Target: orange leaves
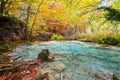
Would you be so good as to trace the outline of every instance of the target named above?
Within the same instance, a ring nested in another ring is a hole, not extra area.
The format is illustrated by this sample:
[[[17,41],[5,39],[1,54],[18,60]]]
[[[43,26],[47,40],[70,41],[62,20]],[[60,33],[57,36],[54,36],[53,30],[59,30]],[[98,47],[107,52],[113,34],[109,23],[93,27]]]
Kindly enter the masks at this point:
[[[52,16],[57,13],[60,13],[63,9],[63,7],[61,3],[60,2],[60,1],[55,2],[53,1],[54,2],[48,1],[43,5],[45,6],[42,6],[41,11],[42,18],[43,17],[48,17]]]
[[[65,27],[64,23],[63,23],[60,21],[53,19],[50,18],[50,19],[45,20],[47,21],[47,25],[49,32],[54,33],[55,33],[59,34],[64,35],[66,31],[66,27]]]
[[[21,70],[17,72],[8,71],[4,71],[2,75],[0,75],[0,80],[23,80],[27,79],[31,80],[35,80],[36,76],[38,73],[36,69],[36,68],[40,66],[41,62],[37,62],[36,64],[32,65],[26,64],[25,66],[25,64],[20,67]],[[1,72],[0,71],[0,73],[1,73]]]
[[[48,78],[44,78],[43,80],[50,80]]]
[[[49,4],[49,9],[50,9],[57,12],[58,11],[62,10],[63,8],[62,4],[59,2],[56,2]]]

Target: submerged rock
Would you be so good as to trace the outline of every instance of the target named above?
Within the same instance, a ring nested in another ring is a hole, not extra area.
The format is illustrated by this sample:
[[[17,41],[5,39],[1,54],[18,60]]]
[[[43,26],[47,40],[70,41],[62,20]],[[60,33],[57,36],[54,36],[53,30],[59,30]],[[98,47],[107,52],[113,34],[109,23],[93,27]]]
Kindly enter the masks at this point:
[[[38,70],[41,74],[48,73],[49,80],[60,80],[62,71],[66,68],[65,64],[63,62],[57,61],[53,61],[55,62],[44,62],[38,69]]]
[[[71,62],[72,60],[73,59],[68,57],[67,60]]]
[[[65,54],[60,52],[59,53],[55,53],[55,55],[63,56]]]
[[[61,78],[60,74],[55,74],[54,77],[55,79],[59,80]]]
[[[62,64],[57,64],[54,66],[54,70],[60,73],[61,72],[66,68],[65,64],[61,63]]]

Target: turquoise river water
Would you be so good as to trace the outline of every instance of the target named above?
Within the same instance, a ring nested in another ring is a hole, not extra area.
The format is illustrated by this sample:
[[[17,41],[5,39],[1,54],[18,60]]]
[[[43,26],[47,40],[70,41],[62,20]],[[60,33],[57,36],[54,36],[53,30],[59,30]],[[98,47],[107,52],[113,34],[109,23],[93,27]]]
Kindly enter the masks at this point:
[[[112,47],[108,48],[104,47],[99,47],[102,46],[94,43],[83,42],[75,41],[49,41],[47,42],[36,42],[35,44],[31,45],[27,44],[20,46],[17,47],[14,52],[11,53],[13,58],[14,59],[18,57],[22,57],[24,59],[36,59],[38,55],[41,51],[43,49],[49,49],[49,51],[53,54],[57,53],[61,53],[64,55],[55,55],[56,58],[61,58],[65,65],[66,65],[66,69],[61,73],[64,74],[69,74],[72,76],[69,78],[64,80],[109,80],[112,74],[116,74],[116,75],[120,76],[120,49],[118,48]]]

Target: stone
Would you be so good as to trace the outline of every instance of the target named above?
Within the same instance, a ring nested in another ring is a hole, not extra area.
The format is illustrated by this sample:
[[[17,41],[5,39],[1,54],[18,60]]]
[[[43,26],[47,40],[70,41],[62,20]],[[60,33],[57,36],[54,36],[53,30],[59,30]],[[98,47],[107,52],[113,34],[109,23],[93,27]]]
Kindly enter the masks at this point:
[[[54,66],[54,70],[58,72],[59,73],[60,73],[66,68],[65,64],[61,63],[62,64],[58,64]]]
[[[50,54],[49,50],[47,49],[42,50],[40,53],[39,53],[37,58],[38,60],[47,61],[53,61],[54,60],[54,56]]]
[[[114,74],[112,76],[112,80],[120,80],[120,77]]]
[[[25,71],[21,72],[22,75],[29,74],[30,74],[30,71]]]
[[[61,78],[60,74],[55,74],[54,77],[56,80],[59,80]]]
[[[79,66],[79,63],[76,61],[73,63],[77,66]]]
[[[94,73],[95,78],[101,79],[100,78],[100,77],[98,73]]]
[[[60,53],[55,53],[55,55],[63,56],[65,54],[58,52]]]
[[[29,74],[30,72],[31,71],[26,71],[26,74]]]
[[[42,74],[48,73],[49,80],[60,80],[61,78],[61,73],[66,67],[64,63],[60,61],[55,61],[53,62],[44,62],[43,65],[42,63],[38,69],[39,73]]]
[[[54,56],[50,54],[48,57],[48,58],[50,61],[54,61],[55,57]]]
[[[69,78],[69,75],[67,74],[65,74],[61,77],[65,78]]]
[[[5,41],[6,39],[12,41],[16,41],[25,39],[26,34],[27,26],[23,21],[21,21],[18,19],[14,17],[12,17],[0,16],[0,41]]]
[[[72,59],[68,57],[67,60],[71,62],[72,60]]]
[[[48,77],[48,73],[43,73],[45,74],[41,74],[34,80],[49,80]]]
[[[53,60],[58,61],[63,61],[63,59],[61,58],[56,58]]]

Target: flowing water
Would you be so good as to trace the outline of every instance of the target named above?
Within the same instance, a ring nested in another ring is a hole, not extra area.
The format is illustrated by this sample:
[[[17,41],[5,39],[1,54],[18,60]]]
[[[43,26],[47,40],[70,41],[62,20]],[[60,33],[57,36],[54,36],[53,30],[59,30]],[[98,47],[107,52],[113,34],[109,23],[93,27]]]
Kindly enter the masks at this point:
[[[55,55],[56,58],[61,58],[63,63],[66,65],[66,69],[61,73],[64,74],[69,74],[70,76],[66,79],[64,80],[109,80],[109,79],[111,76],[111,74],[115,74],[120,76],[120,49],[118,48],[112,47],[110,48],[100,47],[100,45],[92,43],[88,43],[76,41],[50,41],[46,42],[37,42],[36,44],[30,45],[26,44],[21,46],[18,46],[14,52],[12,53],[11,54],[13,58],[14,59],[18,57],[22,57],[24,59],[36,59],[38,55],[41,51],[43,49],[49,49],[49,50],[52,54],[59,53],[59,54],[60,55]],[[60,54],[61,52],[62,54],[61,56]]]

